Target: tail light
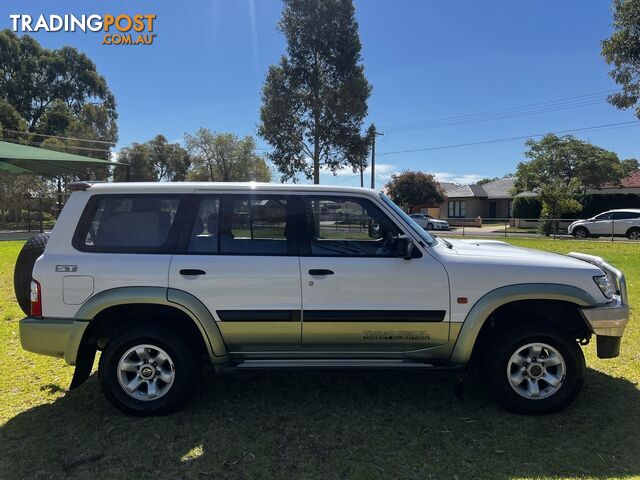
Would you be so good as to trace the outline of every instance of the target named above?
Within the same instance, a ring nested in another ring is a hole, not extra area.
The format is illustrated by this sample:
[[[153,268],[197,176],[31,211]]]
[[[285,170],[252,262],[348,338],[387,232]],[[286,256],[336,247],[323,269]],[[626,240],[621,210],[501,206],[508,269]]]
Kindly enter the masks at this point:
[[[41,291],[41,287],[40,283],[35,280],[32,280],[30,289],[31,313],[31,317],[42,317],[42,306]]]

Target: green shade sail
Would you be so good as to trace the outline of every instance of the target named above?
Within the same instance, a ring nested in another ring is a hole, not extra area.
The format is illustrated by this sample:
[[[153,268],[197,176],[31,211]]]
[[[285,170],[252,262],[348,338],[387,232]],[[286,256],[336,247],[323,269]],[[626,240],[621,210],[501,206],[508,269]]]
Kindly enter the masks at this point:
[[[15,173],[29,173],[53,177],[65,174],[83,174],[85,168],[91,167],[119,165],[118,163],[105,160],[88,157],[12,143],[0,141],[0,171]]]

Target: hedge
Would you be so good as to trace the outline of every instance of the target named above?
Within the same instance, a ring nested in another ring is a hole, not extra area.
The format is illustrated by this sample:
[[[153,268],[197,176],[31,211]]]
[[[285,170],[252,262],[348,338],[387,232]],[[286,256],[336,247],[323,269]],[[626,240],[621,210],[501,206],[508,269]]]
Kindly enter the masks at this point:
[[[578,218],[576,217],[589,218],[598,214],[612,209],[635,208],[640,209],[640,194],[624,194],[589,194],[585,196],[583,203],[583,208],[581,212],[562,216],[564,218]],[[540,200],[534,196],[519,196],[514,198],[513,203],[513,218],[519,218],[536,219],[540,217],[542,206]]]

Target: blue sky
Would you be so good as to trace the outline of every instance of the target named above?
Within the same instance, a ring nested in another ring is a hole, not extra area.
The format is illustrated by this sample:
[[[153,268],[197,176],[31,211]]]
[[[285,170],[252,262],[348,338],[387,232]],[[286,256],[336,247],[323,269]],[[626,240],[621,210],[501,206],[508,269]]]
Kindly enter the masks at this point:
[[[385,134],[377,142],[378,186],[392,173],[408,168],[434,172],[443,180],[466,182],[513,172],[525,149],[523,140],[405,153],[392,152],[453,145],[632,121],[633,111],[619,111],[605,102],[570,101],[587,105],[576,108],[436,128],[402,129],[392,127],[526,105],[612,90],[616,87],[600,54],[600,42],[611,32],[611,2],[578,0],[494,1],[356,0],[356,14],[359,25],[367,78],[373,86],[367,122],[374,121]],[[0,29],[11,26],[9,14],[155,13],[157,40],[153,46],[102,46],[100,33],[33,33],[44,46],[54,48],[69,44],[89,54],[107,80],[118,101],[120,147],[133,142],[144,142],[160,132],[173,142],[201,127],[244,135],[255,135],[260,103],[260,91],[268,65],[277,61],[285,48],[284,38],[276,29],[282,3],[275,0],[98,1],[94,0],[5,0],[0,7]],[[617,152],[621,158],[640,157],[640,124],[574,133],[579,137]],[[336,177],[324,174],[321,182],[354,186],[360,178],[345,171]],[[258,138],[260,147],[268,146]]]

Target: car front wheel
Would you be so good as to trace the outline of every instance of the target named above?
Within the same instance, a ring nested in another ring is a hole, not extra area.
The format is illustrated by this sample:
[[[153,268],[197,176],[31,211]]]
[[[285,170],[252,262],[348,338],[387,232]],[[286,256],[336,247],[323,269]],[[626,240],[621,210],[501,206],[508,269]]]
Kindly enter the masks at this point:
[[[109,401],[122,411],[128,414],[139,416],[161,415],[175,411],[187,401],[199,377],[200,365],[194,358],[186,343],[177,334],[160,327],[148,326],[139,328],[110,339],[101,355],[99,369],[100,381],[104,392]]]
[[[585,239],[589,237],[589,233],[587,229],[583,227],[578,227],[574,229],[573,234],[575,238],[581,239]]]
[[[501,405],[513,412],[531,414],[544,414],[558,411],[568,406],[577,396],[583,384],[586,370],[583,353],[577,342],[551,324],[541,323],[513,327],[501,332],[493,339],[485,357],[483,372],[488,380],[487,385],[491,393]]]

